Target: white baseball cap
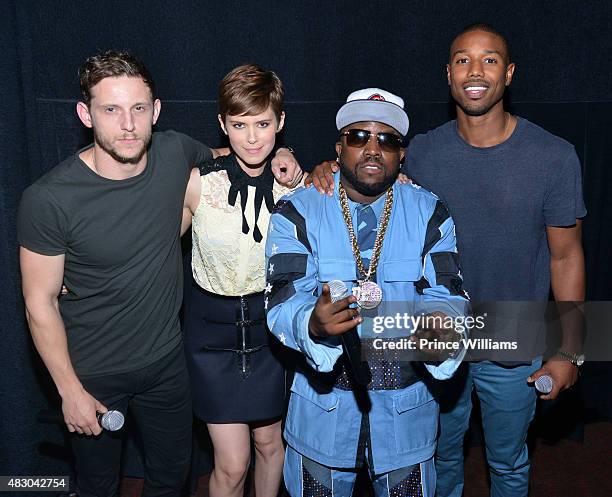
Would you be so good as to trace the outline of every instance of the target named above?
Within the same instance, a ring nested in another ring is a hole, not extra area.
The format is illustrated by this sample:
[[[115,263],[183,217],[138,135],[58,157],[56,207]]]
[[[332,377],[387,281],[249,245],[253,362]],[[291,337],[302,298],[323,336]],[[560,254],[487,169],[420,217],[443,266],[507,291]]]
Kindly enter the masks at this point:
[[[352,92],[348,97],[346,102],[339,110],[336,117],[336,124],[338,130],[356,122],[369,121],[381,122],[390,126],[397,130],[403,137],[407,134],[409,127],[409,120],[404,108],[404,102],[402,98],[387,91],[377,88],[368,88]]]

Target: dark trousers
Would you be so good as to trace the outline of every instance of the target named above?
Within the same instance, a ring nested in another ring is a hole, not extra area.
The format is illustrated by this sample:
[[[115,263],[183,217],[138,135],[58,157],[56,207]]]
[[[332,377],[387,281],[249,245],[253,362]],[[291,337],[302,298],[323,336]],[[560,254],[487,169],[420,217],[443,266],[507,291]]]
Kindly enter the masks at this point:
[[[171,353],[147,367],[131,372],[81,379],[84,388],[108,408],[119,410],[124,413],[129,409],[135,421],[143,442],[145,459],[145,479],[143,496],[150,497],[180,495],[188,473],[191,453],[192,433],[192,411],[190,390],[182,344]],[[76,462],[78,497],[113,497],[118,494],[122,438],[126,428],[114,433],[104,431],[97,437],[72,434],[71,440]]]

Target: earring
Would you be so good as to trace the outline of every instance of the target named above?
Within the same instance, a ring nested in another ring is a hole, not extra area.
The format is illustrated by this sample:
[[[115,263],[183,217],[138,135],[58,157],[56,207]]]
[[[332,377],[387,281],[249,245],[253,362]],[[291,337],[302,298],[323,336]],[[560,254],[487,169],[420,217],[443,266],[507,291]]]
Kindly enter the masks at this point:
[[[336,159],[337,164],[338,163],[339,164],[340,163],[339,158],[338,156]]]

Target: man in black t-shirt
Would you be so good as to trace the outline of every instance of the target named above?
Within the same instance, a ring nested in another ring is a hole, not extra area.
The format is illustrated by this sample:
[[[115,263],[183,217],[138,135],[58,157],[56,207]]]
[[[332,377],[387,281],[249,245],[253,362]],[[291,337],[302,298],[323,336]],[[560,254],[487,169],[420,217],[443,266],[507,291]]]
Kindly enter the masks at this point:
[[[35,345],[52,377],[62,399],[62,410],[76,456],[77,490],[80,496],[114,496],[118,491],[121,439],[101,430],[96,414],[112,409],[125,413],[128,406],[140,428],[145,452],[145,495],[179,495],[189,467],[192,417],[189,383],[185,366],[178,315],[182,297],[182,272],[180,230],[185,193],[191,169],[195,164],[211,157],[211,149],[177,132],[151,133],[162,106],[154,96],[154,85],[146,68],[130,54],[109,51],[89,58],[80,69],[82,101],[77,104],[77,114],[85,126],[93,129],[95,142],[53,168],[24,192],[19,212],[18,229],[23,287],[27,317]],[[276,178],[290,183],[296,174],[286,157],[287,170]],[[58,299],[63,281],[69,292]]]

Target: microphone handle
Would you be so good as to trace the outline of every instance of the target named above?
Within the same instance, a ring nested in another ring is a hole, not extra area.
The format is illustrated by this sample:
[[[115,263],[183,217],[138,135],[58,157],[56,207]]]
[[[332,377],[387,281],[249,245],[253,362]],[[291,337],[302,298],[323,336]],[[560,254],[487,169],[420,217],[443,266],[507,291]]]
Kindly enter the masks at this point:
[[[341,335],[342,346],[347,358],[354,376],[354,378],[359,385],[366,386],[371,382],[372,376],[369,364],[365,361],[361,361],[361,341],[356,329],[353,329]]]
[[[371,382],[372,378],[371,371],[367,362],[361,360],[361,342],[356,328],[355,328],[341,335],[341,341],[344,353],[346,356],[355,380],[359,385],[366,386]],[[330,298],[333,303],[338,301],[350,295],[348,289],[343,281],[339,280],[332,280],[328,282],[330,290]]]

